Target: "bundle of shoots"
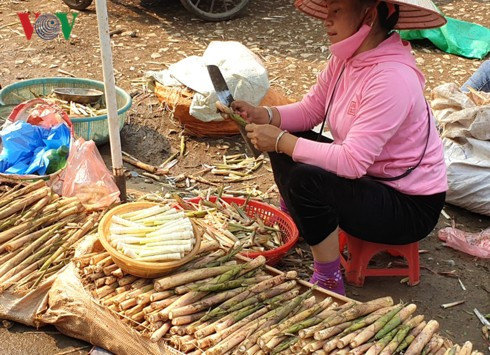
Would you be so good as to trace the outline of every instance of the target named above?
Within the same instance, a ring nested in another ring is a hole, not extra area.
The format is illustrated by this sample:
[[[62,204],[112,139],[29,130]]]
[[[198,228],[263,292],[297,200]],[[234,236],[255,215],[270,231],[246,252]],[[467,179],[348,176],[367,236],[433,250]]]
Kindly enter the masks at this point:
[[[178,260],[182,258],[192,250],[196,241],[191,220],[187,217],[183,211],[176,210],[168,205],[156,206],[120,215],[113,216],[111,221],[109,241],[113,247],[125,255],[136,260],[145,261],[161,261]]]

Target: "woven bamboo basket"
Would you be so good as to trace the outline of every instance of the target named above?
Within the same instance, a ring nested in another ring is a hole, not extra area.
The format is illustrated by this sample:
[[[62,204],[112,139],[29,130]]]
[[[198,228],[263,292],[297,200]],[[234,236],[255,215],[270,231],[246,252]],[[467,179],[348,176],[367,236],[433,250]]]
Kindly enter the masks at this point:
[[[99,240],[104,248],[111,256],[115,264],[119,266],[124,271],[132,275],[144,278],[154,278],[162,276],[188,262],[193,259],[200,249],[202,235],[202,231],[193,222],[194,234],[196,241],[194,247],[185,257],[177,261],[157,262],[148,262],[138,261],[128,257],[117,250],[109,243],[108,238],[110,234],[110,227],[112,216],[119,215],[159,205],[151,202],[134,202],[118,206],[109,211],[103,218],[100,223],[98,229],[98,234]]]
[[[5,105],[14,105],[39,96],[43,97],[49,95],[56,88],[75,88],[96,89],[104,92],[104,83],[96,80],[77,78],[55,77],[51,78],[39,78],[20,81],[5,87],[0,91],[0,106]],[[107,122],[107,115],[98,115],[100,116],[82,118],[74,117],[69,117],[73,124],[74,133],[78,137],[82,137],[86,140],[94,140],[97,145],[105,144],[109,139],[109,130]],[[119,125],[121,130],[125,122],[127,112],[131,106],[132,102],[130,95],[120,88],[116,86],[116,98],[118,111]],[[104,96],[101,102],[105,105]]]

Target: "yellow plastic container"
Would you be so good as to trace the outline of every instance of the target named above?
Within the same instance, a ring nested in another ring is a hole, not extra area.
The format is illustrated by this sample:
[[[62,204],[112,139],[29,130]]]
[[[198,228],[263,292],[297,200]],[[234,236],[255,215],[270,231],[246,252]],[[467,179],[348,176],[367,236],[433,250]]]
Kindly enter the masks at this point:
[[[200,249],[202,235],[202,231],[193,222],[194,234],[196,241],[194,248],[185,257],[180,260],[174,261],[150,262],[139,261],[132,259],[120,252],[111,245],[108,240],[110,233],[110,226],[113,215],[119,215],[155,206],[159,204],[148,202],[134,202],[118,206],[109,211],[102,219],[98,228],[98,238],[104,248],[111,256],[115,264],[120,267],[123,271],[132,275],[144,278],[154,278],[162,276],[188,262],[193,259]]]

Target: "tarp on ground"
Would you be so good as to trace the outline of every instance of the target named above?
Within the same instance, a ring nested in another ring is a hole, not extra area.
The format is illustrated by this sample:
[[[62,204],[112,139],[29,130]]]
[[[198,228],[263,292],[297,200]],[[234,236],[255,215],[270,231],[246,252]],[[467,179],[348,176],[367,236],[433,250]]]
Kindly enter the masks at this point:
[[[483,59],[490,51],[490,29],[477,24],[463,21],[448,17],[446,17],[448,23],[440,28],[420,30],[403,30],[399,32],[403,40],[417,40],[428,39],[438,48],[444,52],[470,58]]]

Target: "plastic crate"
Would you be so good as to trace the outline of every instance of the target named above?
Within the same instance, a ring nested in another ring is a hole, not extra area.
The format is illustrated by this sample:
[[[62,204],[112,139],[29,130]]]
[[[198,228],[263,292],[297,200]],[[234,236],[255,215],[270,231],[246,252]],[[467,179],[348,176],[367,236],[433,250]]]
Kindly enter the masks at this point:
[[[46,96],[52,93],[53,89],[66,87],[71,88],[79,88],[96,89],[104,92],[104,83],[96,80],[77,78],[53,77],[51,78],[39,78],[20,81],[5,87],[0,91],[0,105],[15,105],[27,100],[33,99],[37,96]],[[87,140],[93,140],[98,145],[108,142],[109,138],[109,129],[107,121],[107,115],[101,115],[99,116],[83,118],[70,117],[73,124],[74,132],[77,137],[82,137]],[[120,88],[116,86],[116,97],[120,130],[124,126],[127,113],[132,104],[132,100],[129,94]],[[105,104],[104,96],[101,101]]]
[[[284,244],[274,249],[262,252],[242,252],[241,254],[250,258],[255,258],[261,255],[265,257],[268,265],[273,266],[292,248],[299,238],[299,232],[294,222],[289,215],[270,205],[256,201],[249,200],[245,208],[245,213],[250,217],[258,216],[263,220],[265,224],[270,226],[277,223],[283,234],[283,238]],[[235,203],[240,206],[244,205],[246,199],[235,197],[222,197],[222,199],[228,203]],[[199,197],[186,200],[197,204],[202,198]],[[216,202],[216,196],[212,196],[209,201]]]

